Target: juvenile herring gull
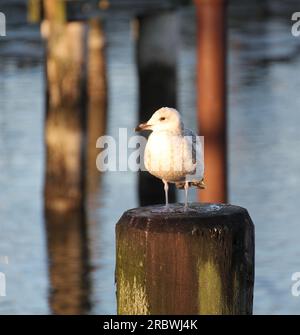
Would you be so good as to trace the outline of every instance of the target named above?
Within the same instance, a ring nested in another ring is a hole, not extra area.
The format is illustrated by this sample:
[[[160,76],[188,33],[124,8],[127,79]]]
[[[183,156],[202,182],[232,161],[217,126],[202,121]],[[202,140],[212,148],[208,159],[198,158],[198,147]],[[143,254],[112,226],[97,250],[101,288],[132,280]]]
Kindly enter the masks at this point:
[[[152,131],[149,137],[145,148],[144,159],[144,163],[146,168],[150,173],[163,181],[166,201],[166,208],[168,208],[168,183],[175,183],[176,187],[180,189],[185,189],[185,204],[184,209],[186,210],[188,206],[188,188],[192,186],[199,188],[205,188],[203,176],[204,176],[204,165],[203,148],[199,138],[192,130],[185,128],[180,116],[177,110],[172,108],[164,107],[156,111],[148,121],[139,125],[135,130],[137,131],[146,130]]]

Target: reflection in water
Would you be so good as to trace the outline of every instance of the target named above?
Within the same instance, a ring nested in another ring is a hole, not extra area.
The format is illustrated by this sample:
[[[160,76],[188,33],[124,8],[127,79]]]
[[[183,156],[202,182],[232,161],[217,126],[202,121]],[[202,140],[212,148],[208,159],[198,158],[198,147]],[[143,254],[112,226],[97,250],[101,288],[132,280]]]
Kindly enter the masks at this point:
[[[51,288],[49,300],[51,309],[54,314],[84,314],[88,312],[90,308],[89,254],[87,236],[87,232],[86,219],[84,211],[76,211],[64,213],[59,213],[46,211],[45,215],[46,221],[47,236],[49,260],[49,273]]]
[[[94,194],[98,191],[99,172],[96,166],[96,161],[99,151],[96,147],[97,139],[101,136],[105,135],[106,130],[107,110],[107,78],[105,56],[105,37],[103,32],[103,28],[99,20],[91,20],[89,27],[88,40],[87,80],[88,84],[87,95],[88,93],[88,106],[87,129],[87,146],[86,181],[87,193],[91,192]]]

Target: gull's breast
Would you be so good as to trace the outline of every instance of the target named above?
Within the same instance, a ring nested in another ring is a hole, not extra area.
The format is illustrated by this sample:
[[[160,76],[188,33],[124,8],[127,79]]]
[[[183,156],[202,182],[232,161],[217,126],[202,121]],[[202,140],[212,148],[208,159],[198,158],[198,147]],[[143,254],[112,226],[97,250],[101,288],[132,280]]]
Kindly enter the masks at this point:
[[[171,182],[184,181],[186,175],[193,172],[194,166],[192,158],[192,151],[190,145],[183,136],[167,132],[162,131],[158,132],[153,132],[149,137],[145,150],[144,161],[146,169],[153,175],[161,179]]]

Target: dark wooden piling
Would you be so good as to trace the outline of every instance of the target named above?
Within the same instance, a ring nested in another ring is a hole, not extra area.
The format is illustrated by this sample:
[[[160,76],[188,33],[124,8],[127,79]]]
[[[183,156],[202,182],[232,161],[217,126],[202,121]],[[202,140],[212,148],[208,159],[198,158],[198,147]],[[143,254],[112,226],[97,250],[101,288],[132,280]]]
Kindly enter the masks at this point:
[[[198,119],[200,134],[204,136],[205,144],[205,177],[207,188],[199,192],[199,196],[202,201],[211,202],[227,202],[227,149],[226,126],[226,4],[227,0],[194,0],[197,12],[197,79]]]
[[[116,229],[116,275],[118,314],[252,314],[254,275],[254,226],[246,209],[237,206],[218,204],[203,204],[195,203],[190,205],[190,211],[182,212],[183,205],[171,204],[171,213],[161,213],[161,206],[142,207],[125,212],[117,224]]]
[[[86,24],[81,22],[66,22],[65,3],[59,0],[44,0],[44,20],[42,24],[42,32],[46,40],[46,70],[47,96],[45,136],[46,144],[46,168],[45,201],[46,209],[63,210],[68,210],[81,207],[84,199],[84,141],[86,129],[86,80],[85,57]]]
[[[137,32],[136,30],[137,42],[136,50],[137,54],[138,80],[139,84],[139,122],[147,121],[156,110],[164,106],[176,108],[177,103],[176,98],[176,90],[177,80],[176,67],[178,40],[178,32],[176,11],[161,11],[155,13],[142,15],[137,18],[136,22]],[[141,172],[139,175],[139,197],[141,205],[158,204],[164,202],[163,184],[160,180],[152,176],[147,172]],[[175,202],[175,188],[170,184],[169,195],[170,202]]]

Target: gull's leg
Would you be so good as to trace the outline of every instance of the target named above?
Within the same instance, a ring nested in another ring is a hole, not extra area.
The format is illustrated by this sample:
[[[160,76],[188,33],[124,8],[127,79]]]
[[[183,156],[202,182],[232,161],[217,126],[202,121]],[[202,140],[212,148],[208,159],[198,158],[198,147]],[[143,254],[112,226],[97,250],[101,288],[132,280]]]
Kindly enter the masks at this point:
[[[167,209],[169,208],[168,195],[168,187],[169,189],[168,184],[168,182],[164,180],[162,180],[164,184],[165,198],[165,208]]]
[[[185,192],[185,200],[184,211],[187,211],[188,207],[188,195],[189,183],[190,182],[186,181],[184,186]]]

